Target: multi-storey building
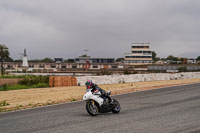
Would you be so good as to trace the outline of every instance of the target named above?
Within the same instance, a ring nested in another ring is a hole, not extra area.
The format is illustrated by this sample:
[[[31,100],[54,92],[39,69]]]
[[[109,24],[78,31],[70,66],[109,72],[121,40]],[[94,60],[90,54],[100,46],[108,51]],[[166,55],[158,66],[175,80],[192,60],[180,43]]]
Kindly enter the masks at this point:
[[[131,49],[132,47],[131,53],[126,53],[125,56],[124,63],[130,65],[137,65],[148,64],[152,64],[152,50],[150,48],[150,43],[132,43]]]

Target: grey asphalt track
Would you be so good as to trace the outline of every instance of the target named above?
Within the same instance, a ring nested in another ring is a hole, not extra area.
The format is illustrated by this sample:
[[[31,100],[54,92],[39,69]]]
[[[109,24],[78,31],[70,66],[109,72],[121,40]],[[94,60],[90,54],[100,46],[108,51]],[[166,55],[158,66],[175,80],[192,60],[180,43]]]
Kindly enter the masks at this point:
[[[161,133],[200,133],[200,84],[191,84],[193,85],[188,85],[164,88],[149,91],[125,94],[125,95],[114,96],[120,103],[122,108],[121,112],[117,114],[108,113],[99,115],[96,117],[92,117],[88,115],[85,109],[85,102],[78,102],[58,105],[34,109],[25,110],[21,111],[4,113],[0,113],[0,133],[100,133]]]

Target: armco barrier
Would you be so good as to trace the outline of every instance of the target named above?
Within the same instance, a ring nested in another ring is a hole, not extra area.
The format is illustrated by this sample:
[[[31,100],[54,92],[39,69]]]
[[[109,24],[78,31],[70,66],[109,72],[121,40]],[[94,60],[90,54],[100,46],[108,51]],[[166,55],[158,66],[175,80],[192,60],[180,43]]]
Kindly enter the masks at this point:
[[[67,76],[50,76],[49,79],[49,86],[51,87],[55,87],[70,86],[77,86],[77,79],[75,77]]]

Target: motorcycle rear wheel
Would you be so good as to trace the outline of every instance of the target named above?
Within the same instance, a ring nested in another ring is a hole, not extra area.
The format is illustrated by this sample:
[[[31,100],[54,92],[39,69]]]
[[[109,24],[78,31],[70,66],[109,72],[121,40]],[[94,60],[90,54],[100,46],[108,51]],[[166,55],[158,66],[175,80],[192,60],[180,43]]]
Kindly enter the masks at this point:
[[[86,109],[88,113],[92,116],[94,116],[98,115],[99,110],[97,105],[96,105],[95,101],[90,100],[90,102],[89,100],[86,104]]]

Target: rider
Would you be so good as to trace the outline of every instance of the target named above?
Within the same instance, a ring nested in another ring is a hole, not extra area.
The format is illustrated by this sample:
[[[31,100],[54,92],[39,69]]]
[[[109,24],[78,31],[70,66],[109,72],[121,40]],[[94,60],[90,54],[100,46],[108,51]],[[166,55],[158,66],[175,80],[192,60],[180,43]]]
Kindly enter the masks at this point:
[[[102,97],[108,98],[110,104],[111,102],[112,104],[112,101],[111,97],[107,94],[105,90],[104,90],[99,87],[97,87],[99,86],[91,81],[93,80],[88,80],[88,82],[87,80],[85,84],[87,89],[92,89],[92,92],[96,92],[100,91]]]

